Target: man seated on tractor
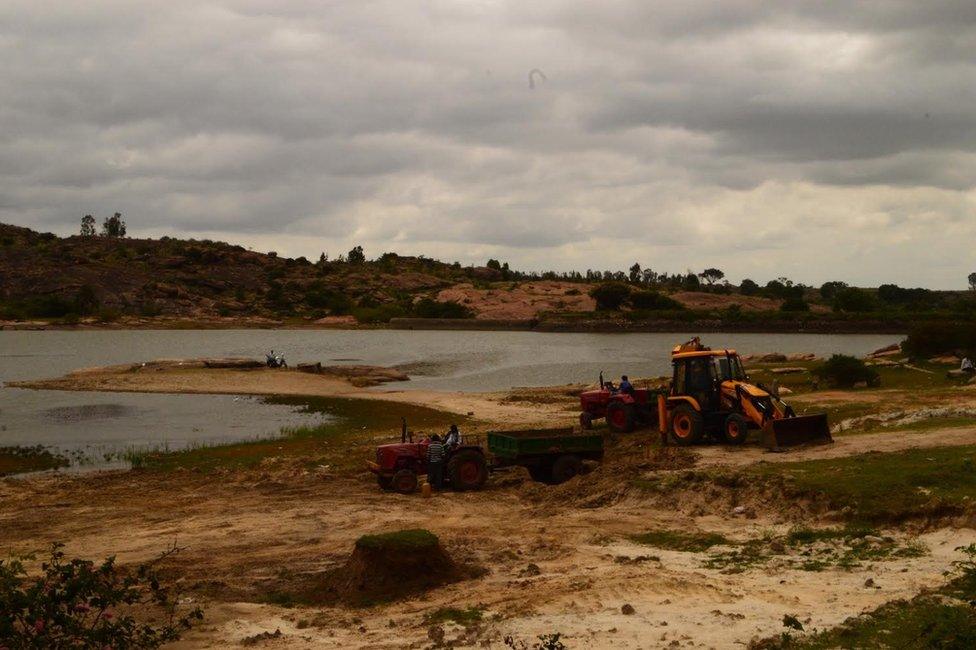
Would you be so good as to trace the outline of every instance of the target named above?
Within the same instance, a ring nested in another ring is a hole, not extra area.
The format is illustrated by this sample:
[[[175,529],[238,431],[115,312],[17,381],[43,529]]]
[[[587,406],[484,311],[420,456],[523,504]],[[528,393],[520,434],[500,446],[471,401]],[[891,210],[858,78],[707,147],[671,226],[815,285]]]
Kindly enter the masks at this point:
[[[440,489],[443,484],[443,476],[445,449],[438,434],[434,434],[431,439],[427,452],[428,456],[428,466],[427,471],[428,481],[434,489]]]
[[[451,424],[445,439],[445,444],[448,449],[453,449],[459,446],[462,442],[459,430],[456,424]]]
[[[635,390],[632,384],[630,383],[627,375],[622,375],[620,383],[618,387],[618,392],[623,394],[634,395]]]

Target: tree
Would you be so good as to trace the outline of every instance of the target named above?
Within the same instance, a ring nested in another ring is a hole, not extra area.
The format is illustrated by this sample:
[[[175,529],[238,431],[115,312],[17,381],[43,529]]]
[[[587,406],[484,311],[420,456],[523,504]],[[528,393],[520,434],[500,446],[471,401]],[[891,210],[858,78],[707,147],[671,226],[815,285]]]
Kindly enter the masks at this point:
[[[486,262],[486,267],[490,269],[501,271],[502,267],[500,262],[496,259],[489,259],[487,263]]]
[[[740,285],[739,290],[742,295],[750,296],[755,295],[759,292],[760,288],[758,284],[754,281],[750,279],[743,279]]]
[[[820,286],[820,290],[821,298],[826,301],[831,301],[839,291],[848,287],[847,283],[840,281],[829,281]]]
[[[658,279],[658,274],[650,268],[644,268],[642,272],[642,279],[645,284],[651,285],[656,283]]]
[[[629,268],[629,281],[633,283],[639,283],[641,279],[641,266],[636,262]]]
[[[876,304],[874,296],[864,290],[853,287],[847,287],[837,292],[834,296],[833,303],[833,309],[836,311],[851,312],[865,312],[870,311],[875,308]]]
[[[630,287],[622,282],[606,282],[590,290],[590,296],[595,299],[599,310],[618,310],[630,296]]]
[[[324,266],[328,261],[328,255],[324,252],[322,252],[318,261],[318,265],[320,266]]]
[[[360,264],[364,263],[366,259],[365,256],[364,251],[362,246],[358,245],[351,249],[347,255],[347,259],[348,263],[353,264]]]
[[[80,235],[86,237],[92,237],[96,235],[95,220],[92,215],[89,214],[82,217],[81,222]]]
[[[708,268],[698,275],[710,285],[712,285],[716,282],[724,278],[725,276],[724,272],[716,268]]]
[[[970,289],[976,291],[976,272],[968,274],[968,280]]]
[[[124,238],[126,235],[126,224],[122,217],[121,213],[116,212],[112,217],[108,217],[103,221],[101,236],[112,238]]]
[[[700,287],[700,282],[698,277],[696,274],[689,272],[683,279],[682,284],[683,288],[689,291],[697,291]]]

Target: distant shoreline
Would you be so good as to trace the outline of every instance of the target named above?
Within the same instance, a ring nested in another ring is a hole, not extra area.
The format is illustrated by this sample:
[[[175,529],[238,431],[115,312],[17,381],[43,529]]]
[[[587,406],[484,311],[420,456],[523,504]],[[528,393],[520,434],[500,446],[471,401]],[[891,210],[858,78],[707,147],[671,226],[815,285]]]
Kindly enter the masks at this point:
[[[906,322],[873,320],[857,321],[819,319],[802,322],[792,321],[738,322],[718,319],[680,320],[667,319],[634,321],[601,319],[583,320],[541,319],[518,320],[397,318],[386,324],[320,324],[313,321],[258,319],[227,319],[193,320],[162,318],[124,318],[114,322],[84,322],[77,324],[68,324],[37,321],[0,321],[0,331],[206,330],[256,329],[337,330],[380,330],[525,331],[555,333],[672,333],[691,332],[834,334],[903,334],[910,328]]]

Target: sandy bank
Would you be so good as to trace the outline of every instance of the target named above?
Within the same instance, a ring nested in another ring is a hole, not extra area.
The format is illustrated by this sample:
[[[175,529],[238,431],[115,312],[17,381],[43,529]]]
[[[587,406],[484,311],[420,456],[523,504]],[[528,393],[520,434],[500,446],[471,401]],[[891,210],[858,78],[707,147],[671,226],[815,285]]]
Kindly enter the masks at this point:
[[[385,388],[365,389],[406,375],[395,369],[371,366],[343,366],[323,367],[321,373],[286,369],[223,367],[208,359],[173,359],[150,361],[143,363],[79,369],[61,377],[8,383],[9,387],[40,390],[132,392],[190,394],[279,395],[322,397],[343,397],[408,403],[474,417],[483,422],[498,425],[516,424],[557,426],[572,423],[577,415],[576,410],[569,411],[558,404],[512,403],[509,392],[473,393]]]

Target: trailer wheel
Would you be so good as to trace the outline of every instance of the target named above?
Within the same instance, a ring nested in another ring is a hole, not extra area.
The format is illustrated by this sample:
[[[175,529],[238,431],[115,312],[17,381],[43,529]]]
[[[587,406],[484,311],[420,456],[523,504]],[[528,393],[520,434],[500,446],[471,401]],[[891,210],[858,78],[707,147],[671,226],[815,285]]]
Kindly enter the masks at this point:
[[[723,428],[723,436],[726,443],[738,445],[744,443],[748,435],[748,423],[744,417],[736,413],[732,413],[726,419]]]
[[[551,483],[557,485],[565,482],[577,476],[582,471],[582,462],[579,457],[572,455],[564,455],[557,458],[552,466],[551,477]]]
[[[606,419],[609,427],[612,431],[626,433],[633,431],[635,423],[635,414],[632,406],[621,402],[611,402],[607,407]]]
[[[380,488],[386,491],[392,490],[392,477],[381,475],[383,474],[377,474],[377,482]]]
[[[391,483],[394,490],[399,493],[404,494],[409,494],[415,492],[418,486],[418,478],[416,473],[410,469],[401,469],[393,475]]]
[[[467,448],[456,453],[447,463],[447,474],[454,489],[460,491],[481,489],[487,480],[488,473],[487,464],[483,454]]]
[[[588,430],[593,428],[593,417],[591,413],[585,412],[581,412],[579,418],[581,429]]]
[[[678,445],[690,445],[698,443],[702,437],[704,426],[704,421],[702,415],[691,407],[686,405],[680,405],[674,409],[671,418],[671,431],[675,440]]]
[[[538,465],[529,465],[527,468],[531,477],[535,482],[550,483],[552,479],[552,466],[546,462]]]

